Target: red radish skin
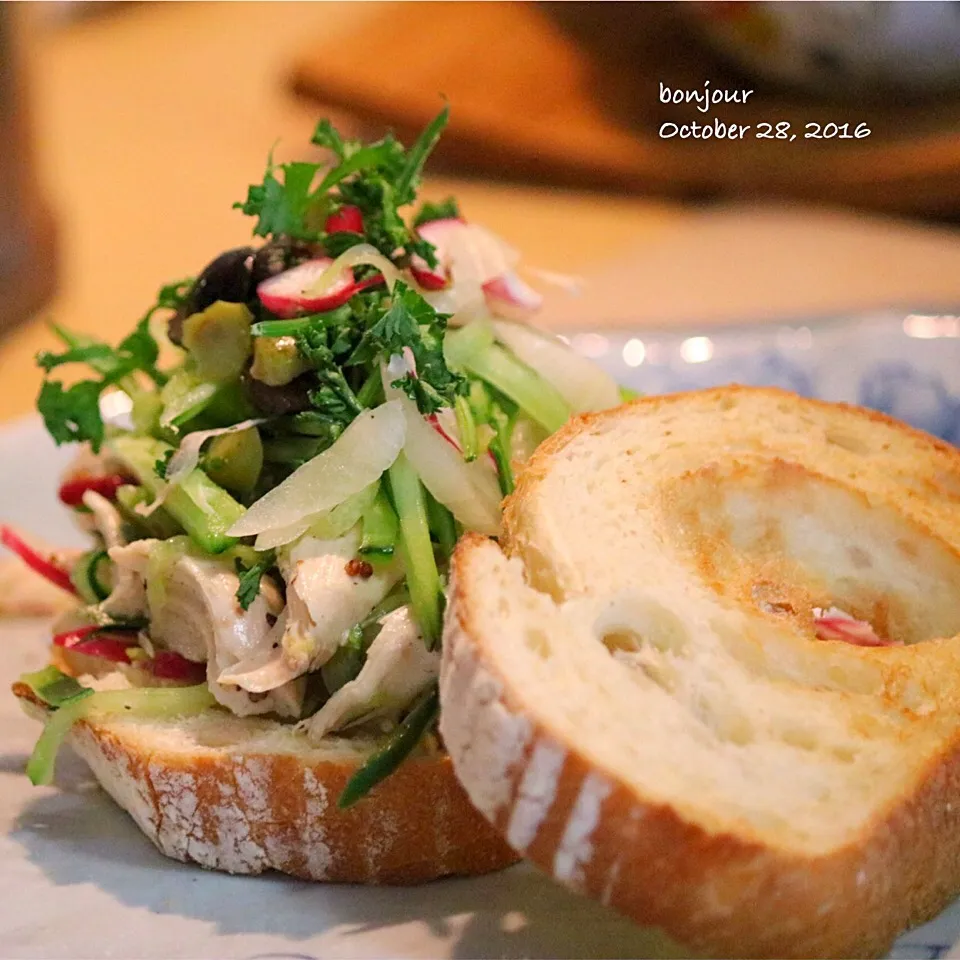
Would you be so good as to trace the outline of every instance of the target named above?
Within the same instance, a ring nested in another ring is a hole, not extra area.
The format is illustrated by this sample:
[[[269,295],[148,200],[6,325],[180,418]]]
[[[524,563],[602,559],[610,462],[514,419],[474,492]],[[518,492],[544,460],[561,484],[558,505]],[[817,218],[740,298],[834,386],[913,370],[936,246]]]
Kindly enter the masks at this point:
[[[83,476],[67,481],[61,485],[58,494],[60,501],[66,505],[75,508],[83,505],[83,497],[86,492],[93,491],[111,501],[115,500],[117,491],[120,487],[136,483],[133,479],[117,474],[103,476]]]
[[[26,565],[50,582],[76,597],[77,591],[70,579],[69,572],[31,547],[8,526],[0,524],[0,543],[18,555]]]
[[[100,625],[87,625],[55,635],[52,641],[54,645],[85,655],[98,657],[116,663],[132,663],[128,649],[138,647],[136,632],[106,630]],[[194,684],[204,681],[206,674],[206,665],[189,660],[177,653],[170,651],[158,650],[153,658],[137,660],[137,665],[151,673],[154,677]]]
[[[482,286],[488,306],[494,313],[507,319],[524,319],[540,310],[543,304],[543,297],[514,273],[508,273],[495,278]]]
[[[172,651],[157,650],[153,659],[145,661],[145,665],[156,678],[173,680],[195,684],[203,682],[206,677],[206,664],[191,661]]]
[[[346,205],[326,219],[324,229],[328,233],[350,232],[360,234],[364,234],[364,226],[361,210],[355,206]]]
[[[307,261],[262,282],[257,289],[257,294],[263,306],[278,318],[290,318],[309,313],[329,311],[344,304],[359,290],[364,288],[365,280],[358,284],[351,269],[346,269],[334,285],[319,296],[307,295],[307,291],[334,262],[331,258],[320,258]]]
[[[814,619],[817,638],[821,640],[836,640],[859,646],[869,647],[900,646],[902,642],[882,639],[875,632],[869,623],[851,618],[836,616],[825,616]]]
[[[410,271],[413,278],[422,289],[430,291],[437,291],[446,288],[449,282],[448,277],[438,269],[434,269],[429,267],[425,260],[415,256],[411,262]]]

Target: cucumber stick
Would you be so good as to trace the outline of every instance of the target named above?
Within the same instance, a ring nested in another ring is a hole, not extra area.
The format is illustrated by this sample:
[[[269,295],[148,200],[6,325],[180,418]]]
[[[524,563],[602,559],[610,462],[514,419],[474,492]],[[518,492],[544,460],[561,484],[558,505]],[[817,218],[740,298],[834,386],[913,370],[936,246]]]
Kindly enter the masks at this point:
[[[400,525],[399,549],[406,573],[413,611],[429,649],[437,643],[441,631],[441,608],[442,590],[432,546],[426,504],[426,491],[402,451],[388,472],[393,499]]]

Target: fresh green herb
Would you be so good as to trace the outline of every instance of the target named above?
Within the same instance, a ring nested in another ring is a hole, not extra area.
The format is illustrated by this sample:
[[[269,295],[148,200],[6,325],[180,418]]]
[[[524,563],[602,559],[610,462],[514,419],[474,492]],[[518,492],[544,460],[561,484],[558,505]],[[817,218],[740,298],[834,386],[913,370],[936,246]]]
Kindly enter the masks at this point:
[[[61,382],[46,380],[42,385],[37,402],[37,408],[43,419],[48,432],[58,445],[71,442],[89,441],[94,452],[98,452],[103,441],[105,430],[99,407],[99,398],[104,385],[96,380],[81,381],[66,389]]]
[[[100,396],[108,386],[118,385],[135,400],[142,393],[132,376],[140,371],[160,387],[167,379],[157,368],[159,348],[149,329],[150,320],[159,309],[175,310],[182,305],[192,285],[192,280],[184,280],[165,286],[159,291],[155,303],[138,322],[134,331],[115,348],[88,336],[76,334],[54,325],[54,332],[67,348],[60,354],[44,351],[37,355],[37,362],[46,374],[61,366],[76,363],[86,363],[101,379],[80,380],[67,389],[58,381],[45,379],[38,398],[37,405],[48,431],[57,444],[82,441],[89,441],[94,451],[98,453],[105,431],[99,407]]]
[[[413,221],[414,227],[418,227],[430,222],[443,219],[458,219],[462,216],[459,207],[455,199],[451,197],[439,203],[424,202]]]
[[[154,467],[154,471],[158,478],[164,481],[167,477],[167,470],[175,452],[172,448],[167,448],[163,453],[155,462]]]
[[[359,770],[351,777],[338,800],[338,807],[343,810],[353,805],[396,770],[415,748],[427,730],[436,719],[439,709],[439,696],[436,686],[432,686],[419,700],[380,750],[373,754]]]
[[[325,165],[320,163],[293,163],[276,165],[270,156],[262,182],[249,187],[246,199],[233,205],[244,213],[257,218],[253,234],[321,242],[332,256],[364,239],[390,258],[406,261],[415,254],[424,258],[432,266],[436,264],[432,246],[418,237],[404,222],[397,209],[414,201],[423,166],[447,122],[450,110],[446,107],[431,122],[408,152],[391,133],[373,144],[343,138],[327,119],[317,124],[311,143],[331,151],[336,161],[315,183]],[[357,206],[363,218],[364,234],[326,234],[322,228],[328,212],[344,205]]]
[[[256,562],[248,566],[239,557],[235,559],[235,569],[239,576],[239,584],[236,594],[237,601],[243,610],[248,610],[259,594],[261,580],[264,574],[275,565],[275,555],[271,552],[266,552]]]
[[[448,316],[439,313],[418,293],[399,280],[395,285],[391,304],[379,320],[368,330],[355,356],[362,356],[377,353],[385,357],[400,355],[408,348],[412,352],[416,366],[416,376],[410,372],[392,383],[415,401],[421,413],[428,414],[454,404],[456,396],[467,391],[467,381],[463,376],[450,370],[444,358],[443,342]]]

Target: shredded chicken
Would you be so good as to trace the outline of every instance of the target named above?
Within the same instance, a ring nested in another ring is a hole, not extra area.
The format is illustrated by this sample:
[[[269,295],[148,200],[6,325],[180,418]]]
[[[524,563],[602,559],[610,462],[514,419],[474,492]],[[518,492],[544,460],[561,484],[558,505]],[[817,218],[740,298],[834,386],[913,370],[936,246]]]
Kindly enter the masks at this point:
[[[150,608],[152,640],[191,660],[208,662],[208,685],[215,698],[238,716],[275,712],[283,716],[300,717],[305,685],[304,680],[292,680],[260,696],[221,681],[221,676],[237,663],[268,656],[274,642],[274,626],[281,608],[281,600],[275,588],[264,587],[245,612],[236,599],[238,577],[229,567],[217,561],[186,556],[177,560],[171,571],[157,609]]]
[[[105,497],[93,490],[89,490],[83,494],[83,503],[91,511],[95,528],[102,538],[107,549],[122,546],[126,542],[123,533],[122,519],[116,507]]]
[[[381,619],[381,630],[369,648],[366,661],[358,676],[335,692],[321,710],[302,724],[311,742],[317,744],[329,731],[342,729],[350,724],[398,711],[406,706],[439,675],[440,652],[428,650],[408,606],[402,606]]]
[[[321,540],[310,537],[302,538],[280,561],[281,572],[287,584],[287,619],[282,641],[283,656],[291,669],[301,673],[316,669],[326,663],[343,641],[348,630],[366,617],[402,577],[401,565],[395,561],[378,569],[371,576],[352,576],[347,570],[348,563],[356,557],[359,546],[359,532],[355,530],[345,536],[334,540]]]
[[[147,539],[135,541],[126,546],[115,546],[108,550],[109,557],[114,563],[114,585],[110,595],[98,606],[101,612],[112,618],[131,619],[145,616],[147,609],[145,579],[150,550],[160,541]]]

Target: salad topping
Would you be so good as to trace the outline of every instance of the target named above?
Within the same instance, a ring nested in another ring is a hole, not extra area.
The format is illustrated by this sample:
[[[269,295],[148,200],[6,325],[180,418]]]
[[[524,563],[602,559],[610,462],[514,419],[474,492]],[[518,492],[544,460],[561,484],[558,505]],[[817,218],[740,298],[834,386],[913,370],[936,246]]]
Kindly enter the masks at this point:
[[[311,143],[330,152],[332,162],[273,163],[237,206],[255,220],[253,234],[264,242],[225,251],[192,278],[167,285],[119,347],[53,327],[63,349],[37,358],[47,375],[37,404],[54,441],[84,443],[83,462],[60,489],[60,498],[94,534],[96,543],[69,571],[40,556],[8,529],[1,539],[38,570],[84,602],[59,625],[55,645],[85,675],[98,658],[136,686],[183,685],[184,695],[152,698],[116,692],[43,699],[52,715],[30,767],[35,779],[49,778],[56,744],[76,718],[119,705],[168,712],[218,707],[242,716],[263,713],[291,723],[311,741],[379,730],[385,743],[349,785],[342,802],[354,802],[402,761],[434,723],[445,578],[450,552],[463,529],[498,534],[501,497],[513,489],[513,470],[538,442],[576,413],[617,405],[622,395],[610,377],[551,337],[517,323],[540,307],[542,297],[519,277],[517,253],[487,230],[466,220],[453,200],[412,209],[424,163],[449,117],[444,109],[409,150],[390,135],[372,145],[344,138],[325,120],[316,127]],[[129,422],[104,417],[107,397],[129,398]],[[66,387],[55,375],[67,365],[84,365],[92,373]]]

